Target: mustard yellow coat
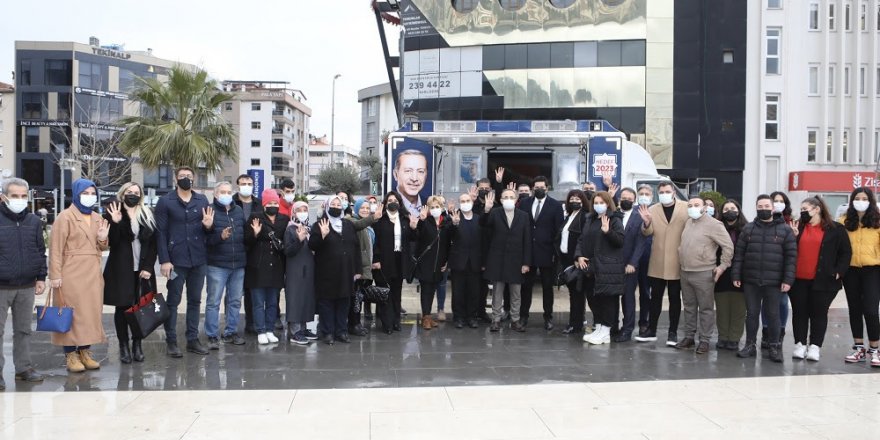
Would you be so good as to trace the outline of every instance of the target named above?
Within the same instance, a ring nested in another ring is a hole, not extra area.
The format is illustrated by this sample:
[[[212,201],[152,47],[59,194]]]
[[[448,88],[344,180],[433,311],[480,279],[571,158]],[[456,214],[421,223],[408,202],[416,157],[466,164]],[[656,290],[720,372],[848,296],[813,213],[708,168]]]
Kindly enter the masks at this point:
[[[852,249],[852,258],[849,266],[853,267],[876,266],[880,265],[880,228],[865,228],[860,224],[858,229],[854,231],[847,230]],[[844,224],[844,216],[839,219],[840,224]]]

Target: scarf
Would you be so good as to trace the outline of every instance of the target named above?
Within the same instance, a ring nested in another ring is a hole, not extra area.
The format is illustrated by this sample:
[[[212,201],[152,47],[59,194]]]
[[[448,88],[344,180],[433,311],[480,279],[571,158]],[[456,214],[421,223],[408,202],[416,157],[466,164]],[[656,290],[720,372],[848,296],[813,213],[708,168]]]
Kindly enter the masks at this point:
[[[342,215],[338,217],[334,217],[330,216],[329,211],[331,203],[334,199],[339,200],[341,204],[341,198],[337,196],[332,196],[327,202],[326,206],[325,213],[333,230],[340,234],[342,233]]]
[[[81,178],[75,181],[72,186],[72,192],[73,196],[72,200],[74,205],[82,214],[89,214],[93,213],[92,207],[86,207],[81,204],[80,200],[80,196],[82,192],[91,187],[97,189],[95,183],[90,180]]]

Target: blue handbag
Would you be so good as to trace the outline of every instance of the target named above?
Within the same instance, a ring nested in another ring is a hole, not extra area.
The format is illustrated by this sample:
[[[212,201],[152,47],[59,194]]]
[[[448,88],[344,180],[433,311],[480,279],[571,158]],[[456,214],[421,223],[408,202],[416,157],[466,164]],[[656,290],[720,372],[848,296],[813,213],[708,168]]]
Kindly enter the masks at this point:
[[[53,301],[53,295],[54,289],[50,289],[45,306],[36,306],[37,318],[36,331],[43,331],[61,333],[67,333],[71,329],[73,318],[74,309],[70,307],[66,307],[64,303],[60,288],[57,293],[57,301]]]

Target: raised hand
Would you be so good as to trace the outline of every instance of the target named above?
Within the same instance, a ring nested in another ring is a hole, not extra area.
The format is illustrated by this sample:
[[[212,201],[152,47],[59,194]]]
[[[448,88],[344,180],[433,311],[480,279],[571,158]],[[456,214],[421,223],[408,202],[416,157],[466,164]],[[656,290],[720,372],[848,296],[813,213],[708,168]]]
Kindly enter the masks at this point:
[[[485,206],[485,211],[488,213],[492,208],[494,204],[495,198],[495,194],[492,190],[486,195]]]
[[[601,220],[602,226],[601,224],[601,229],[603,233],[608,233],[610,229],[610,219],[607,215],[603,215],[601,216]]]
[[[214,211],[212,207],[208,206],[202,210],[203,215],[202,224],[204,228],[210,228],[213,226],[214,216]]]
[[[446,211],[451,214],[456,208],[456,206],[454,202],[453,201],[449,201],[447,204],[447,208]]]
[[[793,233],[794,233],[795,237],[797,237],[799,233],[799,220],[792,220],[788,223],[791,228]]]
[[[602,180],[605,187],[610,189],[612,182],[612,174],[609,172],[603,172],[602,175]]]
[[[99,241],[105,241],[108,239],[109,233],[110,224],[107,220],[102,218],[99,222],[98,225],[97,237]]]
[[[257,236],[259,235],[262,229],[262,223],[260,219],[258,218],[254,218],[251,225],[254,232],[254,235]]]
[[[384,203],[379,203],[376,210],[373,214],[374,219],[378,219],[377,220],[383,216],[384,208]]]
[[[649,210],[647,206],[643,205],[639,205],[639,214],[643,221],[645,227],[648,227],[651,223],[652,219],[652,215]]]
[[[458,225],[460,222],[460,211],[457,209],[451,209],[449,211],[452,217],[453,226],[454,225]]]
[[[409,224],[411,229],[416,229],[418,225],[419,220],[419,216],[415,215],[415,213],[411,213],[409,216]]]
[[[107,206],[107,211],[110,215],[113,223],[118,224],[122,219],[122,213],[119,202],[113,202]]]
[[[308,236],[309,231],[308,230],[304,225],[298,224],[297,225],[297,238],[298,238],[300,242],[304,241]]]
[[[478,196],[478,190],[476,186],[472,184],[468,190],[468,193],[472,200],[477,200]]]
[[[514,182],[509,182],[506,188],[512,190],[516,191],[516,183]]]
[[[620,188],[618,184],[613,182],[608,187],[608,192],[610,193],[612,197],[616,195]]]
[[[330,226],[329,221],[326,217],[321,219],[318,223],[322,238],[326,238],[330,231]]]
[[[422,206],[419,212],[419,218],[420,220],[424,220],[427,219],[429,212],[428,207],[426,206]]]
[[[498,183],[502,183],[505,170],[505,168],[503,167],[498,167],[495,174],[496,176],[496,182]]]

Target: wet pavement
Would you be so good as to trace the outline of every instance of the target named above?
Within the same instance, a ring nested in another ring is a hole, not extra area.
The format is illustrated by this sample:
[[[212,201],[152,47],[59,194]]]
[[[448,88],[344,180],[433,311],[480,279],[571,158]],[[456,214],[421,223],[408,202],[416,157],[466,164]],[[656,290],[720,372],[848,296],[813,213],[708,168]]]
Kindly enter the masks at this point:
[[[579,337],[562,335],[560,327],[549,333],[542,329],[540,314],[533,313],[527,333],[516,333],[507,328],[491,334],[486,326],[476,329],[455,329],[450,321],[429,332],[417,327],[412,316],[401,332],[390,335],[375,332],[364,338],[352,337],[352,344],[298,346],[284,342],[261,347],[251,335],[244,346],[222,345],[219,351],[203,356],[186,353],[181,360],[165,356],[164,334],[160,329],[144,342],[145,363],[120,364],[111,314],[104,314],[104,324],[110,343],[92,348],[101,363],[101,370],[71,375],[64,368],[64,359],[59,348],[50,345],[48,333],[34,332],[31,355],[39,371],[49,375],[43,384],[25,384],[13,381],[11,323],[7,323],[4,351],[7,361],[3,374],[9,391],[139,390],[256,390],[501,385],[613,382],[841,374],[879,373],[880,369],[871,369],[864,364],[849,365],[842,362],[852,343],[845,309],[831,309],[828,334],[820,363],[793,361],[790,357],[792,345],[790,331],[785,344],[785,363],[777,364],[761,359],[738,359],[732,351],[714,351],[704,356],[667,347],[664,335],[655,343],[628,343],[593,346],[583,343]],[[567,322],[567,314],[557,313],[555,323]],[[662,319],[658,335],[667,334]],[[184,329],[183,315],[177,328]]]

